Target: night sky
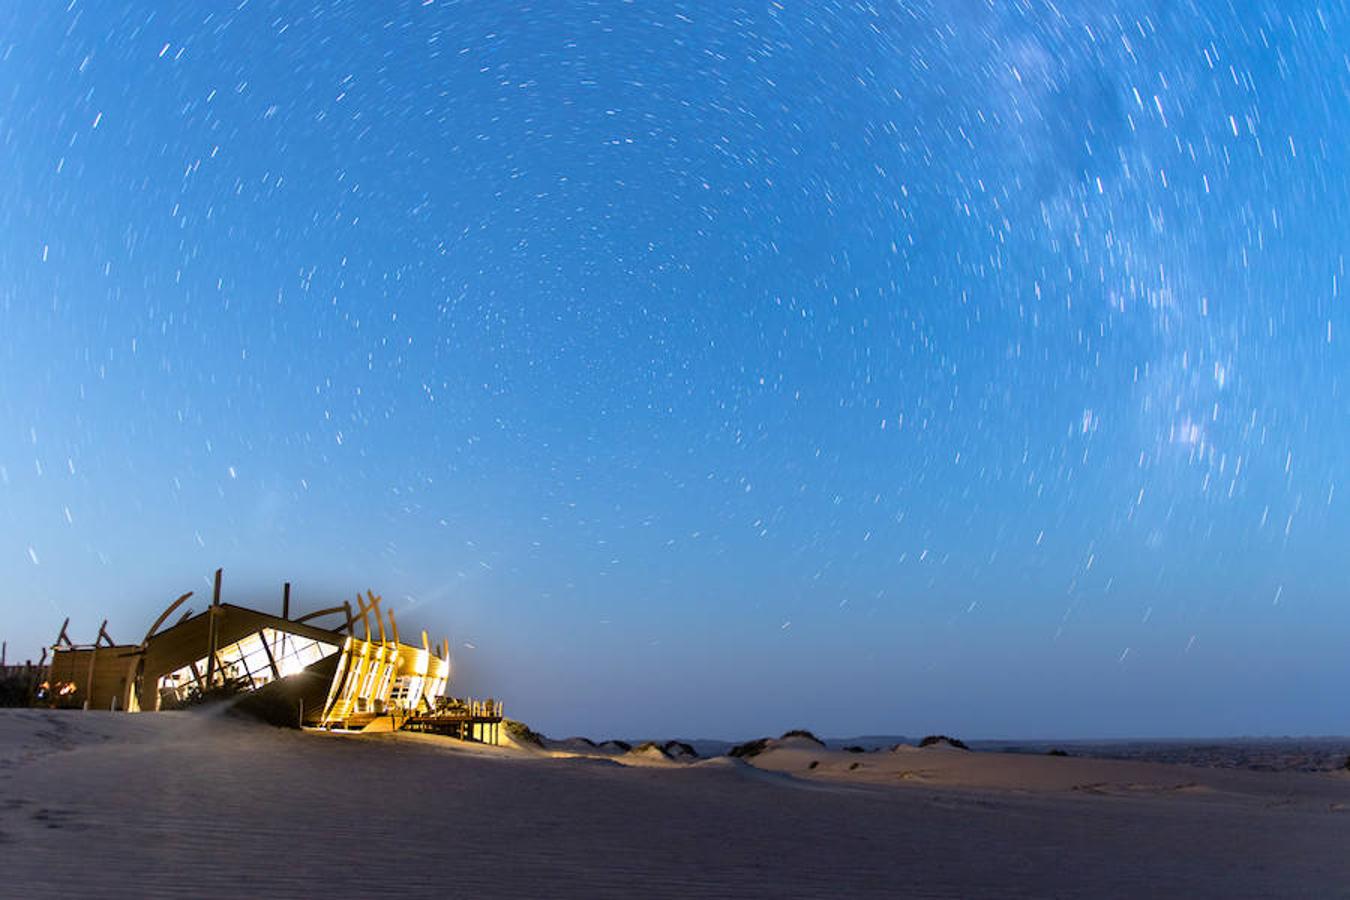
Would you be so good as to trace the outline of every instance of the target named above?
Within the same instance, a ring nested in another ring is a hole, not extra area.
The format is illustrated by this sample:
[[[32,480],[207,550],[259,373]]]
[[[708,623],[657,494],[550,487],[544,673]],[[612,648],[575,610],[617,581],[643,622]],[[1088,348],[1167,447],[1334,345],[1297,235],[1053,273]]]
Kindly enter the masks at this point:
[[[406,627],[451,637],[457,693],[505,698],[508,713],[552,734],[744,736],[804,726],[826,734],[952,732],[968,737],[1347,733],[1350,672],[1350,317],[1344,309],[1350,190],[1350,7],[1339,0],[790,2],[244,3],[0,5],[0,571],[10,660],[36,655],[69,615],[74,639],[91,642],[103,617],[115,639],[130,642],[183,590],[203,609],[213,569],[224,566],[226,601],[277,608],[287,579],[300,606],[315,609],[374,588]]]

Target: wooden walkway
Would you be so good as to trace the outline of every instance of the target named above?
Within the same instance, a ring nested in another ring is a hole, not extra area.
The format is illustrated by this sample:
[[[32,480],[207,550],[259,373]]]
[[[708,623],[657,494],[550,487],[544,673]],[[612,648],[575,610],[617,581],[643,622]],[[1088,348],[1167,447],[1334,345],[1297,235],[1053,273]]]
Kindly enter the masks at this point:
[[[492,699],[480,701],[470,699],[440,698],[436,708],[429,712],[410,717],[401,723],[400,728],[412,731],[441,734],[463,740],[498,745],[500,738],[500,726],[503,720],[501,703]]]

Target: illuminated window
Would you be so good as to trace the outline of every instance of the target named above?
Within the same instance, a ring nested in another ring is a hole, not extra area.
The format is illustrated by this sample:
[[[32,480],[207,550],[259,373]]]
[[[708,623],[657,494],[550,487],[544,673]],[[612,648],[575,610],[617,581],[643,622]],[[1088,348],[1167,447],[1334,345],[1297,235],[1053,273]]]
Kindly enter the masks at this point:
[[[268,628],[265,628],[221,649],[216,652],[216,684],[234,683],[244,690],[255,690],[276,679],[278,674],[282,677],[294,674],[339,651],[336,645]],[[195,688],[199,689],[205,679],[208,668],[206,656],[192,664],[165,675],[159,679],[160,702],[172,704],[187,700]]]

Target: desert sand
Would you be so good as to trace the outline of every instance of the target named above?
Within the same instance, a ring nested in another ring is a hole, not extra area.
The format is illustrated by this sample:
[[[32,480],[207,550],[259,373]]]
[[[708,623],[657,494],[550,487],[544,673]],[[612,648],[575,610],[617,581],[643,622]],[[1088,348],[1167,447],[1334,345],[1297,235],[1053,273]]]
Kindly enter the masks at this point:
[[[1153,763],[907,747],[861,754],[826,749],[803,737],[774,742],[752,759],[673,760],[660,752],[569,746],[490,748],[422,734],[343,735],[275,729],[208,709],[155,715],[0,709],[0,881],[6,896],[267,897],[463,896],[963,897],[1350,897],[1350,779],[1341,773],[1253,772]]]

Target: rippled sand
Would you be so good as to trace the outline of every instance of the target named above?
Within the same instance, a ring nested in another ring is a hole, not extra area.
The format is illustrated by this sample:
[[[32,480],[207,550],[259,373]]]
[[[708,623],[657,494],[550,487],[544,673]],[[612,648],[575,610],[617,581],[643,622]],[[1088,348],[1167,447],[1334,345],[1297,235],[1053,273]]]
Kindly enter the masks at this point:
[[[0,710],[0,852],[9,896],[304,896],[1115,897],[1350,897],[1350,779],[1333,774],[1238,772],[1158,764],[928,749],[852,755],[790,740],[752,760],[630,765],[613,760],[475,747],[425,735],[345,736],[277,730],[209,712],[150,715]]]

